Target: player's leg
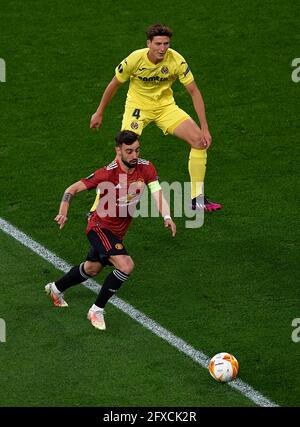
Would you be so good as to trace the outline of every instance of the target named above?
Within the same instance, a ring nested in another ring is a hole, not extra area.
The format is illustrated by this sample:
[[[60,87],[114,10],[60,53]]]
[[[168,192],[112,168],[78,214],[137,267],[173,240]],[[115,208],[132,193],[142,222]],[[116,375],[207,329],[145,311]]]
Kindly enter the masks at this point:
[[[53,300],[55,306],[62,307],[67,307],[68,305],[64,298],[64,292],[69,288],[76,285],[81,283],[96,275],[101,271],[103,267],[101,263],[97,260],[89,261],[88,260],[84,262],[71,268],[71,270],[55,282],[49,283],[45,286],[45,292],[50,295]],[[92,252],[90,250],[89,254]]]
[[[109,230],[99,228],[99,227],[88,234],[89,239],[98,253],[99,258],[102,264],[105,265],[109,264],[115,266],[115,269],[110,273],[106,277],[94,304],[93,304],[88,313],[88,318],[94,327],[101,330],[105,330],[106,328],[104,317],[104,308],[109,300],[117,291],[128,277],[133,268],[133,263],[124,246],[122,241],[112,234]]]
[[[191,184],[191,195],[193,208],[195,206],[197,198],[199,198],[203,190],[203,185],[205,177],[206,170],[207,156],[207,151],[201,147],[200,136],[201,136],[201,132],[198,126],[191,118],[187,118],[187,119],[180,123],[173,129],[170,130],[175,136],[187,142],[191,147],[189,157],[188,168],[190,176]]]
[[[201,194],[205,177],[207,158],[207,151],[203,148],[201,140],[201,131],[199,127],[192,118],[175,104],[171,104],[173,105],[165,107],[165,111],[163,113],[158,119],[157,124],[162,129],[165,134],[172,134],[188,143],[191,147],[189,158],[189,163],[188,167],[191,181],[191,188],[192,208],[197,209],[197,199],[203,194]],[[204,206],[206,211],[216,210],[221,208],[220,204],[210,202],[204,195]]]
[[[107,303],[110,298],[114,295],[126,280],[128,280],[130,273],[133,271],[134,265],[132,258],[128,255],[114,255],[108,259],[115,268],[112,272],[108,274],[103,284],[99,294],[95,302],[95,305],[103,309]]]
[[[191,182],[192,209],[197,209],[198,205],[197,200],[203,195],[198,192],[202,190],[206,172],[207,156],[207,150],[202,148],[201,137],[201,131],[197,124],[190,118],[189,118],[176,126],[173,130],[174,135],[186,141],[191,147],[189,158],[189,163],[188,165]],[[222,208],[221,204],[210,201],[203,193],[204,201],[204,209],[208,212],[218,210]]]

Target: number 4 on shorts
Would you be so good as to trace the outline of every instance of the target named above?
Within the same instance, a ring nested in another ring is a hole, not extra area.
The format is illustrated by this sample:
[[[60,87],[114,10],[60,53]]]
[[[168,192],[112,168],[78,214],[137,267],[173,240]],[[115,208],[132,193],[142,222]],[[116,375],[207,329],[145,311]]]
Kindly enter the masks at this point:
[[[140,115],[140,109],[135,109],[132,115],[134,117],[137,119],[139,119]]]

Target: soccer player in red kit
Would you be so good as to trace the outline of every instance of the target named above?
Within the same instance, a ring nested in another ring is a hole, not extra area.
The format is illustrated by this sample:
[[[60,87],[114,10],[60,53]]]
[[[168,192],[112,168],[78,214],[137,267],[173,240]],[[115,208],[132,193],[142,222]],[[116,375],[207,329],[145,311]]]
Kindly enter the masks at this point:
[[[100,195],[98,207],[89,217],[86,232],[91,247],[84,262],[74,267],[66,274],[56,281],[46,285],[45,290],[52,298],[55,306],[62,307],[69,306],[64,299],[64,292],[69,288],[97,275],[107,264],[115,267],[105,280],[95,302],[88,312],[88,318],[94,327],[101,330],[106,329],[103,313],[104,307],[108,301],[128,278],[134,267],[134,264],[123,243],[123,239],[130,224],[137,204],[142,196],[143,190],[147,184],[153,196],[159,211],[163,217],[165,227],[170,228],[173,238],[176,233],[176,225],[171,219],[169,206],[162,193],[155,168],[150,161],[139,158],[140,147],[139,136],[131,131],[122,131],[116,135],[116,159],[107,166],[97,170],[89,176],[73,184],[65,190],[55,221],[63,228],[66,222],[70,201],[75,194],[82,191],[97,188]]]

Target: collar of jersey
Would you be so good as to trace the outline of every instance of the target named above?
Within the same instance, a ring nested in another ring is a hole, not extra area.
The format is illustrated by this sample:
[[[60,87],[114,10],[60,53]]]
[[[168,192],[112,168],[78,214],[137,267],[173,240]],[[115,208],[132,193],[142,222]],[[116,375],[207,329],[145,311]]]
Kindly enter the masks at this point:
[[[131,175],[135,172],[133,171],[132,173],[128,173],[130,172],[124,170],[122,167],[118,158],[116,158],[116,162],[117,162],[119,168],[121,169],[122,173],[129,174],[127,175]],[[136,171],[136,168],[135,169]]]

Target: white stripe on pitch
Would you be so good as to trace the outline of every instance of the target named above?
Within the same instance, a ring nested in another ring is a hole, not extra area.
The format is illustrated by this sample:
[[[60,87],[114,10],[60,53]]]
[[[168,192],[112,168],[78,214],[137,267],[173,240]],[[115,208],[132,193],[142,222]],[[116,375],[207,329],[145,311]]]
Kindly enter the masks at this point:
[[[172,346],[189,357],[195,362],[207,370],[209,359],[205,354],[200,351],[195,349],[180,338],[176,336],[147,316],[119,298],[115,296],[109,300],[113,305],[128,315],[154,334],[158,336]],[[19,230],[0,217],[0,229],[40,256],[61,271],[66,272],[72,267],[69,264]],[[280,406],[265,397],[246,383],[239,379],[226,384],[238,391],[259,406],[266,407],[275,407]],[[89,289],[98,294],[101,287],[98,283],[90,279],[83,284]]]

